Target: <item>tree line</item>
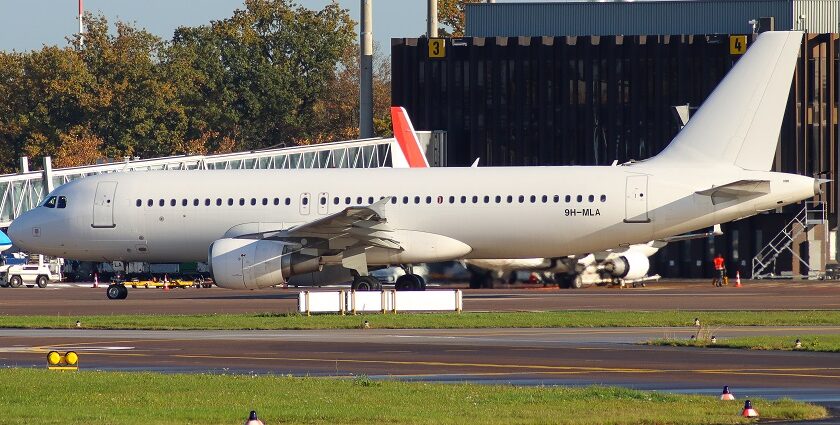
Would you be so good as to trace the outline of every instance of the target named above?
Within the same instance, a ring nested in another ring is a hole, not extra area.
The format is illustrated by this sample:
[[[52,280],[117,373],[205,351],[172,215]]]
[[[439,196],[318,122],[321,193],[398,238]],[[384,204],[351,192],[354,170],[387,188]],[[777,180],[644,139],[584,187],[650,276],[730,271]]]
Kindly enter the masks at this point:
[[[179,27],[168,41],[130,23],[116,22],[114,31],[110,31],[107,17],[87,13],[83,47],[79,47],[78,35],[69,36],[65,46],[48,46],[28,52],[0,52],[0,173],[16,172],[17,157],[28,156],[35,160],[50,155],[56,167],[92,164],[104,158],[151,157],[179,154],[219,153],[347,139],[358,137],[358,49],[353,19],[334,2],[320,10],[309,10],[289,0],[245,0],[244,6],[227,18],[196,27]],[[378,54],[374,74],[375,129],[378,135],[390,134],[390,71],[388,62]]]

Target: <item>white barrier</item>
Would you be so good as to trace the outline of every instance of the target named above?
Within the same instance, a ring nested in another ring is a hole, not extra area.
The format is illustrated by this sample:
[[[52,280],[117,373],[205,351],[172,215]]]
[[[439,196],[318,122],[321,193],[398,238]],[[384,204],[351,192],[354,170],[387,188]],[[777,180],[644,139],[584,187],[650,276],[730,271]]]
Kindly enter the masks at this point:
[[[461,290],[403,291],[390,290],[376,291],[341,291],[303,291],[299,293],[299,312],[308,314],[315,313],[348,313],[368,312],[393,313],[415,311],[452,311],[461,312],[463,307],[463,296]]]

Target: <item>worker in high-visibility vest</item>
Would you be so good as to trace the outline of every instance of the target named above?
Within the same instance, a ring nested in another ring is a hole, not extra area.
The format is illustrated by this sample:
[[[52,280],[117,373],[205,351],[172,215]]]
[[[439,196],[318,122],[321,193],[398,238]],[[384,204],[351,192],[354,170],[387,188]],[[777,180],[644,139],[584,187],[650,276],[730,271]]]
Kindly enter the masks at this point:
[[[724,285],[726,277],[725,268],[725,261],[722,255],[718,254],[713,260],[715,271],[715,277],[713,281],[714,285],[719,287]]]

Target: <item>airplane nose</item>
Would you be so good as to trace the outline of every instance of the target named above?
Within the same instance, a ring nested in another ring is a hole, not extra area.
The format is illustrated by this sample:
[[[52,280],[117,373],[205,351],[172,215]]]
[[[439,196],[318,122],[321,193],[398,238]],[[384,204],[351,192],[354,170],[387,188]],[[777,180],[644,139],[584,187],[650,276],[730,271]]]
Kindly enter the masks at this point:
[[[8,235],[16,247],[25,251],[30,250],[31,246],[32,229],[29,221],[28,214],[25,213],[13,220],[13,221],[8,229]]]

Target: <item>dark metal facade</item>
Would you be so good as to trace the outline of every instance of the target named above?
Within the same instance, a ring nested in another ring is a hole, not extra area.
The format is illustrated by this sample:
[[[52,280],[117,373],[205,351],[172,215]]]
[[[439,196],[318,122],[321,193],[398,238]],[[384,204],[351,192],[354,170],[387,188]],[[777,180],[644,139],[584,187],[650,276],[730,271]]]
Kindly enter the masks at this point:
[[[446,57],[430,59],[427,39],[393,39],[392,44],[392,104],[406,107],[417,129],[448,131],[448,165],[468,165],[479,156],[483,165],[603,165],[654,156],[666,145],[680,129],[670,107],[687,103],[698,107],[739,57],[729,54],[729,35],[673,36],[502,37],[447,40]],[[803,48],[782,128],[780,145],[775,161],[775,170],[810,175],[822,172],[835,180],[838,160],[838,46],[838,34],[809,34]],[[710,241],[704,240],[674,244],[653,258],[655,271],[667,276],[696,277],[711,276],[710,260],[715,252],[723,252],[744,275],[756,250],[776,234],[790,217],[790,211],[762,215],[727,225],[723,236]],[[832,230],[837,227],[837,185],[829,184],[825,199],[829,204]]]

